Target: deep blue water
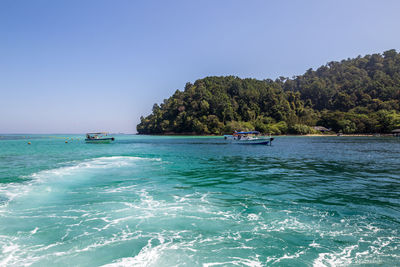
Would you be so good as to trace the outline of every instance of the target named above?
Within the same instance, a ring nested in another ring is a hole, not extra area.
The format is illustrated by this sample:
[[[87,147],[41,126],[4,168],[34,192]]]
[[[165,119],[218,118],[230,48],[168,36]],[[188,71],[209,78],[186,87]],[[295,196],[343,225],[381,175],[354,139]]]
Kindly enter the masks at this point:
[[[225,144],[222,138],[194,137],[117,136],[115,144],[85,144],[82,136],[26,136],[20,135],[0,137],[0,266],[274,266],[400,266],[400,138],[346,137],[277,137],[272,146],[252,146]]]

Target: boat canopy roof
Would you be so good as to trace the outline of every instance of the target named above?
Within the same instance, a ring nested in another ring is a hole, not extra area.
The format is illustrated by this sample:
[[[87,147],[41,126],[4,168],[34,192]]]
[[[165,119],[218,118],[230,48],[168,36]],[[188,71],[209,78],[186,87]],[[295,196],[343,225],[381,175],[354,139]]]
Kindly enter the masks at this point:
[[[89,135],[102,134],[109,134],[106,132],[98,132],[94,133],[86,133]]]
[[[233,134],[258,134],[261,132],[257,131],[250,131],[246,132],[236,132]]]

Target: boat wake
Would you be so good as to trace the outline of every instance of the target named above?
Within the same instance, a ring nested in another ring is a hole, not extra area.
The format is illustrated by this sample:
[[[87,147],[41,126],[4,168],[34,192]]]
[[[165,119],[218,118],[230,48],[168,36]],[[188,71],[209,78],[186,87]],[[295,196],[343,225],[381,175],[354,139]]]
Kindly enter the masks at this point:
[[[217,168],[213,168],[212,175],[205,176],[200,168],[193,174],[184,176],[179,168],[158,158],[145,158],[125,156],[95,158],[78,162],[71,162],[64,166],[31,174],[29,182],[1,185],[0,193],[6,200],[0,208],[0,266],[18,266],[25,265],[48,266],[54,265],[135,266],[242,266],[298,265],[332,266],[392,263],[398,262],[400,253],[400,239],[397,225],[391,220],[383,220],[374,213],[341,213],[340,205],[307,204],[292,200],[293,194],[288,193],[278,199],[274,193],[284,194],[284,190],[267,191],[277,179],[264,186],[249,186],[249,180],[236,179],[235,185],[221,183]],[[271,176],[283,172],[280,168],[270,169]],[[234,179],[239,171],[235,170],[225,177]],[[203,186],[213,180],[212,186]],[[247,183],[246,191],[242,188]]]
[[[0,184],[0,208],[6,206],[11,201],[17,197],[25,195],[30,192],[33,187],[41,185],[43,186],[60,183],[71,183],[79,181],[89,178],[98,171],[99,172],[105,169],[112,169],[130,166],[141,161],[161,161],[161,158],[145,158],[130,156],[113,156],[109,157],[102,157],[90,159],[80,162],[76,162],[64,163],[65,166],[53,169],[40,171],[32,174],[27,177],[23,177],[28,181],[17,183]],[[52,190],[49,186],[41,188],[48,192]]]

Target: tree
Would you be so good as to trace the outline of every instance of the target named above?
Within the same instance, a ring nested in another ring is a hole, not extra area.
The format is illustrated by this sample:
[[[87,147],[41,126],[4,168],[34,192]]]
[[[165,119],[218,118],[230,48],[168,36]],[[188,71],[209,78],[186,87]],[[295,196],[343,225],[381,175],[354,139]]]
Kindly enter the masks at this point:
[[[234,76],[218,77],[207,77],[198,80],[193,83],[186,83],[183,91],[176,90],[170,98],[164,100],[160,105],[154,103],[151,115],[141,117],[137,129],[139,133],[148,134],[172,132],[179,133],[218,134],[235,130],[258,130],[262,132],[272,132],[276,134],[283,134],[289,132],[302,134],[310,132],[310,126],[320,125],[338,131],[349,133],[363,133],[378,132],[387,133],[396,127],[400,127],[399,119],[400,99],[400,54],[393,50],[388,50],[382,54],[375,54],[343,60],[339,62],[329,62],[316,70],[310,69],[303,74],[292,78],[280,77],[274,81],[270,79],[259,80],[253,79],[242,79]]]

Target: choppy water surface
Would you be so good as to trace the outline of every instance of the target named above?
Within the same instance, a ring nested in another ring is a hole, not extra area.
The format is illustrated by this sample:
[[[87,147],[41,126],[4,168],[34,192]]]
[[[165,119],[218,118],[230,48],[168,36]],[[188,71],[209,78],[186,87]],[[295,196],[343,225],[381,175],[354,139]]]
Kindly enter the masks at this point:
[[[272,147],[235,145],[225,144],[221,138],[117,136],[115,144],[86,144],[75,136],[66,144],[63,139],[49,136],[5,136],[0,139],[0,266],[272,266],[331,266],[375,265],[400,266],[400,138],[304,137],[278,137]]]

